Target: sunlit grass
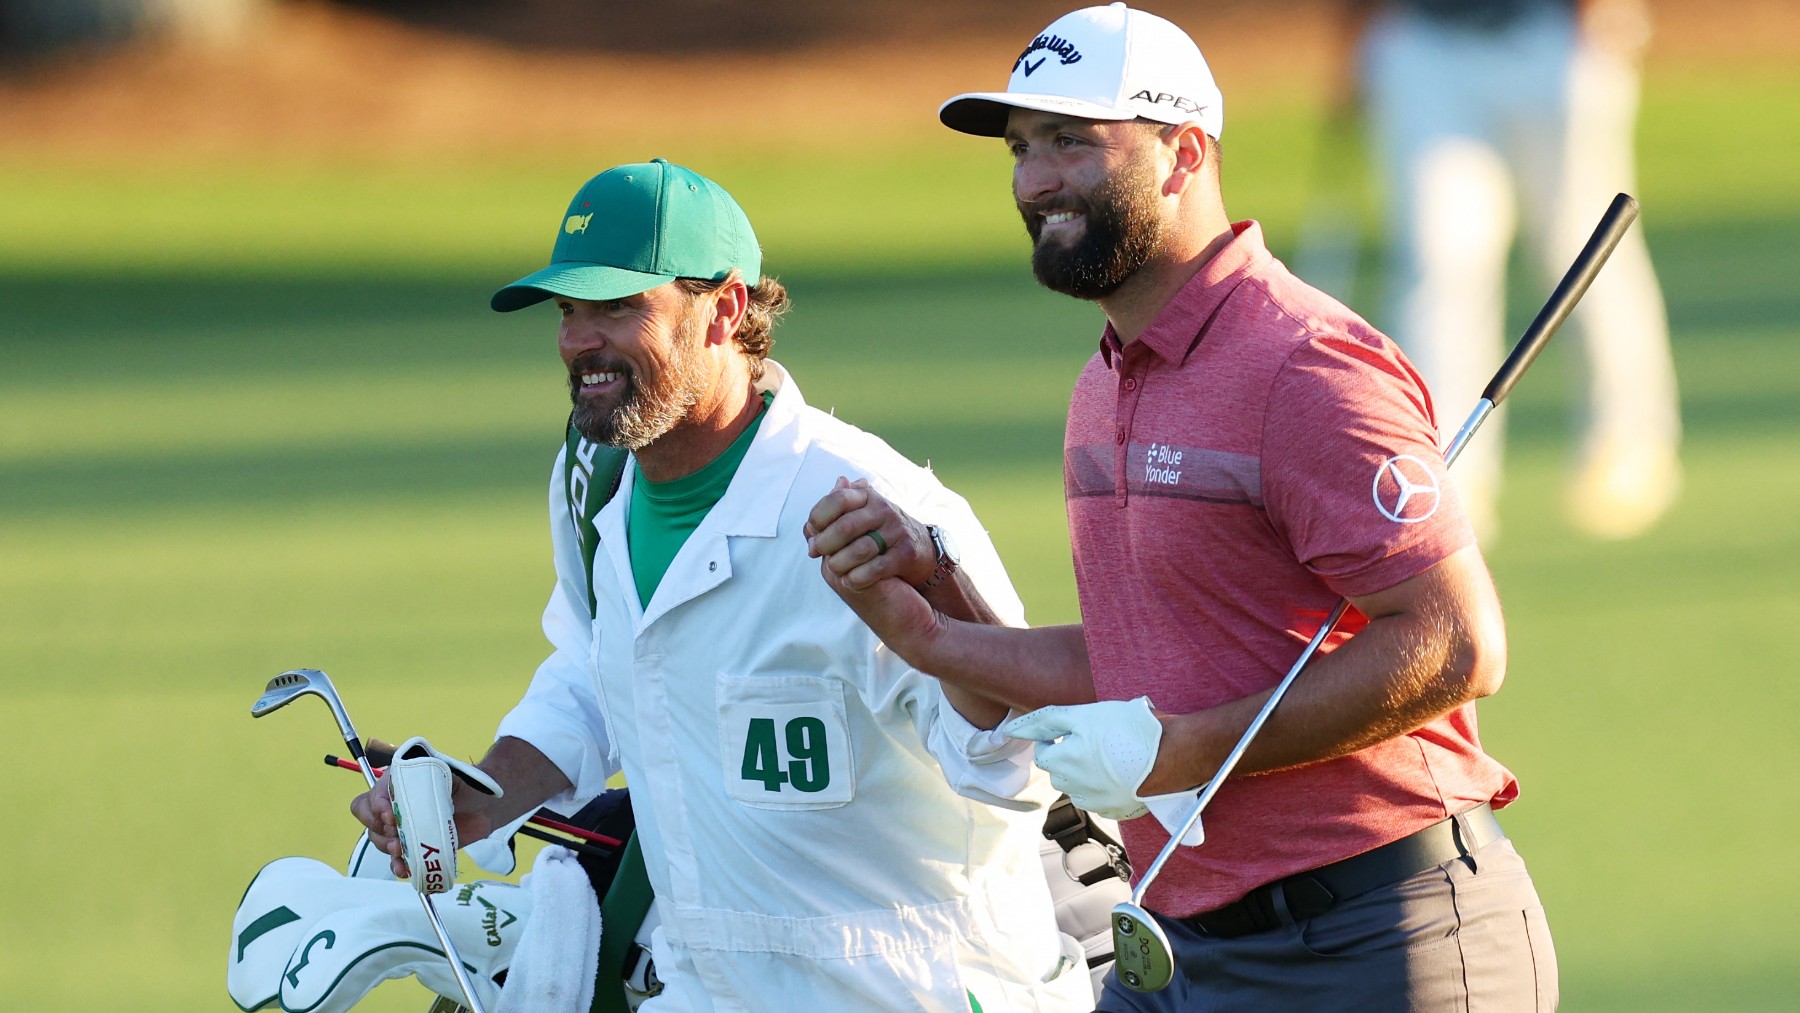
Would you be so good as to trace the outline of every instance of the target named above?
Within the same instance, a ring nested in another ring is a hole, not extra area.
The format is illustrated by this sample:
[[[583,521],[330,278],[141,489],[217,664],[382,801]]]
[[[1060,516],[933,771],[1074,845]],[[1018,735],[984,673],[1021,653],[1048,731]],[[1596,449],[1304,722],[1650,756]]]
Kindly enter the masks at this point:
[[[455,753],[478,754],[544,650],[535,625],[550,579],[542,505],[565,409],[546,315],[488,313],[486,294],[541,261],[567,194],[596,164],[472,168],[196,166],[184,172],[76,170],[0,160],[0,677],[11,721],[1,749],[14,828],[0,848],[12,917],[0,921],[0,1007],[73,1010],[222,1008],[228,918],[245,883],[263,861],[294,852],[337,862],[353,835],[343,806],[359,782],[317,764],[336,743],[325,709],[308,704],[255,723],[246,710],[269,675],[301,663],[332,671],[364,732],[392,738],[423,731]],[[1534,867],[1557,937],[1568,1009],[1786,1009],[1800,980],[1800,952],[1786,912],[1800,904],[1800,878],[1778,854],[1798,830],[1792,629],[1800,624],[1800,390],[1794,141],[1768,125],[1794,119],[1791,80],[1652,83],[1645,115],[1645,223],[1670,300],[1689,428],[1687,489],[1676,511],[1647,539],[1615,546],[1577,539],[1559,516],[1567,355],[1553,348],[1508,406],[1514,450],[1494,567],[1508,610],[1512,663],[1505,691],[1482,707],[1485,740],[1526,786],[1505,822]],[[1077,617],[1059,491],[1062,411],[1098,327],[1095,310],[1039,291],[1025,274],[1002,151],[953,137],[916,151],[846,153],[838,162],[692,153],[742,198],[798,304],[775,349],[813,403],[881,434],[969,497],[992,533],[1035,621]],[[1228,139],[1234,212],[1264,218],[1278,248],[1294,233],[1317,135],[1308,109],[1239,116]],[[365,1009],[418,1011],[422,992],[403,984],[380,989]]]

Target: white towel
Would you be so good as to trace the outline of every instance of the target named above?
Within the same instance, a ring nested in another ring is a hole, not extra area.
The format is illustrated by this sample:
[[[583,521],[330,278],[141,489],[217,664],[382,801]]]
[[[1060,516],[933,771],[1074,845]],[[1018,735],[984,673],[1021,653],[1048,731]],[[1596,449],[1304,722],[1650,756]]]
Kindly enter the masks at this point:
[[[592,1003],[601,937],[599,903],[572,850],[548,845],[540,851],[529,876],[523,882],[532,892],[533,911],[517,946],[500,999],[498,1013],[585,1013]]]

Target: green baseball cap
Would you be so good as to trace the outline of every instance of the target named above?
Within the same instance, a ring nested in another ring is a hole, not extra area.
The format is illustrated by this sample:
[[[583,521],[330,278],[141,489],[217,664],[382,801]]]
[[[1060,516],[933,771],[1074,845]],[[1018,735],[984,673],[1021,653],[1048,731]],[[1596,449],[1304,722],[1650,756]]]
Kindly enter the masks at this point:
[[[490,301],[494,310],[507,313],[559,295],[586,300],[617,299],[640,293],[678,278],[724,280],[735,268],[751,286],[760,282],[761,250],[745,213],[721,186],[691,170],[659,158],[649,162],[618,166],[590,179],[575,196],[560,224],[549,265],[497,291]]]

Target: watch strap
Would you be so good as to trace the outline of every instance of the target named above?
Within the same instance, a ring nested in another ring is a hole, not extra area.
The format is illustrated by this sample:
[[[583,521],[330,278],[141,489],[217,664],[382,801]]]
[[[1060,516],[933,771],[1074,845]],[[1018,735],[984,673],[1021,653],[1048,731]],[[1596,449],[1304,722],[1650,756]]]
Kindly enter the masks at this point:
[[[940,534],[940,528],[936,525],[927,525],[927,531],[931,538],[936,555],[936,566],[933,572],[920,587],[921,590],[927,590],[937,587],[954,574],[959,567],[958,562],[947,552]]]

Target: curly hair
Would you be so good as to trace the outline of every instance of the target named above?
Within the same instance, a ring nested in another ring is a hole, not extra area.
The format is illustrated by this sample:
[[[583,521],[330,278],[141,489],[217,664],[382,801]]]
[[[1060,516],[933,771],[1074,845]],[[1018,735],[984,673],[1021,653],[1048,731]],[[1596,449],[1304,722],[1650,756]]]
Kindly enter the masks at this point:
[[[749,304],[743,321],[735,335],[735,340],[748,359],[753,381],[761,378],[764,362],[773,344],[773,329],[780,317],[790,308],[791,300],[784,286],[774,277],[766,275],[756,285],[748,286]],[[713,280],[680,277],[675,283],[691,297],[699,297],[717,291],[739,274],[734,271],[724,279]]]

